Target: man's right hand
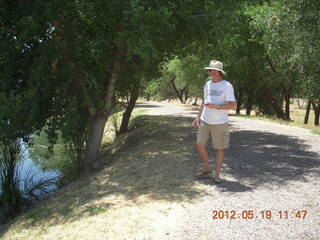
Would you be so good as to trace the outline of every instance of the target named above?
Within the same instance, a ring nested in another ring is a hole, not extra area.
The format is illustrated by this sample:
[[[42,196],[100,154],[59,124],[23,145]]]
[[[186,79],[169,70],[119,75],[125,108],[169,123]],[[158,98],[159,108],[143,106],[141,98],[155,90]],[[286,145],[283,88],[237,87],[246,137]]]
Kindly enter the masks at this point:
[[[200,121],[201,121],[199,117],[197,117],[192,123],[193,128],[194,127],[198,127],[200,123]]]

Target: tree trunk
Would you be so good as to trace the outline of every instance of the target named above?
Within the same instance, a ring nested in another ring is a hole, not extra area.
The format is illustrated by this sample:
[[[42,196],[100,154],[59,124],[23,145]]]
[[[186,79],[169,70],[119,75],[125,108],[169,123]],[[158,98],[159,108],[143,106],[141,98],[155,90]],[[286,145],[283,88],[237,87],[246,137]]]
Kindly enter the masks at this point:
[[[237,101],[236,105],[237,103],[236,108],[236,114],[238,115],[242,114],[240,113],[241,109],[242,101],[243,97],[243,93],[241,92],[240,92],[237,99]]]
[[[278,118],[285,120],[290,120],[290,115],[289,110],[290,110],[289,106],[290,102],[290,91],[286,90],[285,91],[285,101],[286,103],[285,112],[283,111],[282,106],[278,106],[280,105],[275,100],[272,95],[272,90],[271,92],[268,88],[268,95],[272,105],[276,113]],[[275,66],[272,62],[271,58],[268,56],[267,55],[267,60],[269,65],[271,69],[275,74],[280,81],[281,77]]]
[[[184,103],[183,101],[184,104],[188,102],[187,101],[189,97],[189,90],[187,86],[183,89],[185,97],[184,98]]]
[[[120,128],[118,134],[121,134],[127,131],[128,131],[128,126],[131,115],[132,112],[135,106],[137,100],[139,96],[140,82],[138,84],[134,86],[134,87],[131,91],[130,101],[129,102],[125,112],[124,111],[123,115]]]
[[[319,126],[319,119],[320,115],[320,111],[319,108],[316,112],[315,110],[315,116],[314,125]]]
[[[249,116],[251,115],[252,108],[252,104],[247,104],[246,109],[246,115]]]
[[[241,104],[239,103],[238,102],[237,100],[236,113],[238,115],[242,114],[240,113],[241,109]]]
[[[289,90],[285,90],[284,98],[285,102],[285,120],[290,121],[290,92]]]
[[[276,113],[277,117],[281,119],[286,120],[285,112],[283,111],[282,106],[280,106],[276,100],[272,95],[272,93],[269,89],[265,91],[267,92],[266,93],[272,107]]]
[[[113,106],[113,102],[112,100],[114,95],[115,87],[116,83],[120,76],[123,68],[123,59],[125,52],[124,48],[120,48],[118,47],[115,52],[113,66],[111,75],[110,79],[108,83],[106,94],[104,102],[105,102],[103,110],[89,109],[91,120],[89,131],[88,138],[86,142],[85,152],[84,167],[85,173],[88,174],[96,167],[98,162],[99,150],[103,134],[105,125],[110,113]]]
[[[246,115],[249,116],[251,115],[252,107],[253,103],[252,105],[252,96],[249,94],[247,94],[247,99],[248,97],[246,105]]]
[[[196,97],[194,103],[192,105],[196,106],[197,104],[198,97]]]
[[[304,119],[304,124],[308,124],[309,117],[311,106],[312,101],[313,100],[309,99],[308,100],[307,106]]]
[[[312,105],[314,110],[315,119],[314,120],[314,125],[319,126],[320,109],[320,104],[318,103],[317,105],[315,101],[312,101]]]
[[[176,77],[174,77],[176,76],[172,77],[171,82],[175,92],[176,92],[177,95],[181,103],[183,103],[183,100],[182,93],[180,94],[176,87],[175,83],[174,82],[174,81]]]
[[[84,168],[85,173],[89,173],[90,171],[95,169],[97,167],[97,163],[99,151],[100,146],[104,130],[105,125],[108,118],[106,114],[100,112],[91,118],[89,130],[89,134],[86,143],[85,153],[84,166],[85,170]]]

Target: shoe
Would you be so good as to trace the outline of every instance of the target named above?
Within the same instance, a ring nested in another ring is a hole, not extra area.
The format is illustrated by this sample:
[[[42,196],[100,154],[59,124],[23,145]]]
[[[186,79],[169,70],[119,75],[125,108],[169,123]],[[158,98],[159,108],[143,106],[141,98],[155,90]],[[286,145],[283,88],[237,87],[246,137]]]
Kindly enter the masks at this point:
[[[198,179],[209,178],[210,176],[211,171],[212,173],[212,169],[208,171],[204,171],[197,174],[196,175]]]
[[[222,181],[220,177],[215,177],[214,180],[215,185],[216,184],[220,184]]]

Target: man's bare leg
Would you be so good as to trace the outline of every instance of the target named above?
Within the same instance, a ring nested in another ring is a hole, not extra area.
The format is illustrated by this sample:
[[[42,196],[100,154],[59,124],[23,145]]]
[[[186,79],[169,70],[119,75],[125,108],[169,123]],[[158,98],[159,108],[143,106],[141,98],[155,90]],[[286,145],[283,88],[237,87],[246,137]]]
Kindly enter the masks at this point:
[[[215,157],[215,177],[218,178],[220,177],[220,173],[222,166],[224,158],[224,149],[216,149],[215,152],[216,156]]]
[[[208,153],[206,149],[205,144],[197,143],[196,142],[196,146],[201,160],[202,160],[203,166],[203,172],[210,171],[211,171],[211,167],[208,156]]]

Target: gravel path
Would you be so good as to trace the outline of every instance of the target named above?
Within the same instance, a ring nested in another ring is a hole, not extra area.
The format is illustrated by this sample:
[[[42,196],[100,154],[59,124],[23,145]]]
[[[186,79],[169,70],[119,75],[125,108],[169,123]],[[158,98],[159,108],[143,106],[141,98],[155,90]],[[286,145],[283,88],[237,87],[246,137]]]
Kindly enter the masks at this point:
[[[312,134],[308,130],[257,120],[252,120],[236,117],[231,117],[231,144],[226,153],[222,174],[224,182],[219,185],[213,185],[211,179],[199,181],[199,185],[205,194],[196,199],[181,203],[182,210],[175,212],[175,222],[169,221],[159,231],[157,239],[177,239],[181,240],[212,239],[320,239],[320,136]],[[148,115],[171,115],[182,118],[195,116],[196,112],[188,110],[182,107],[166,104],[153,103],[149,104],[141,104],[137,107],[149,109]],[[196,150],[191,150],[195,161],[199,162]],[[213,219],[213,211],[220,212],[220,218]],[[209,154],[213,159],[214,153],[209,146]],[[278,212],[282,210],[282,218]],[[254,218],[249,218],[252,213]],[[235,219],[230,219],[231,215]]]

